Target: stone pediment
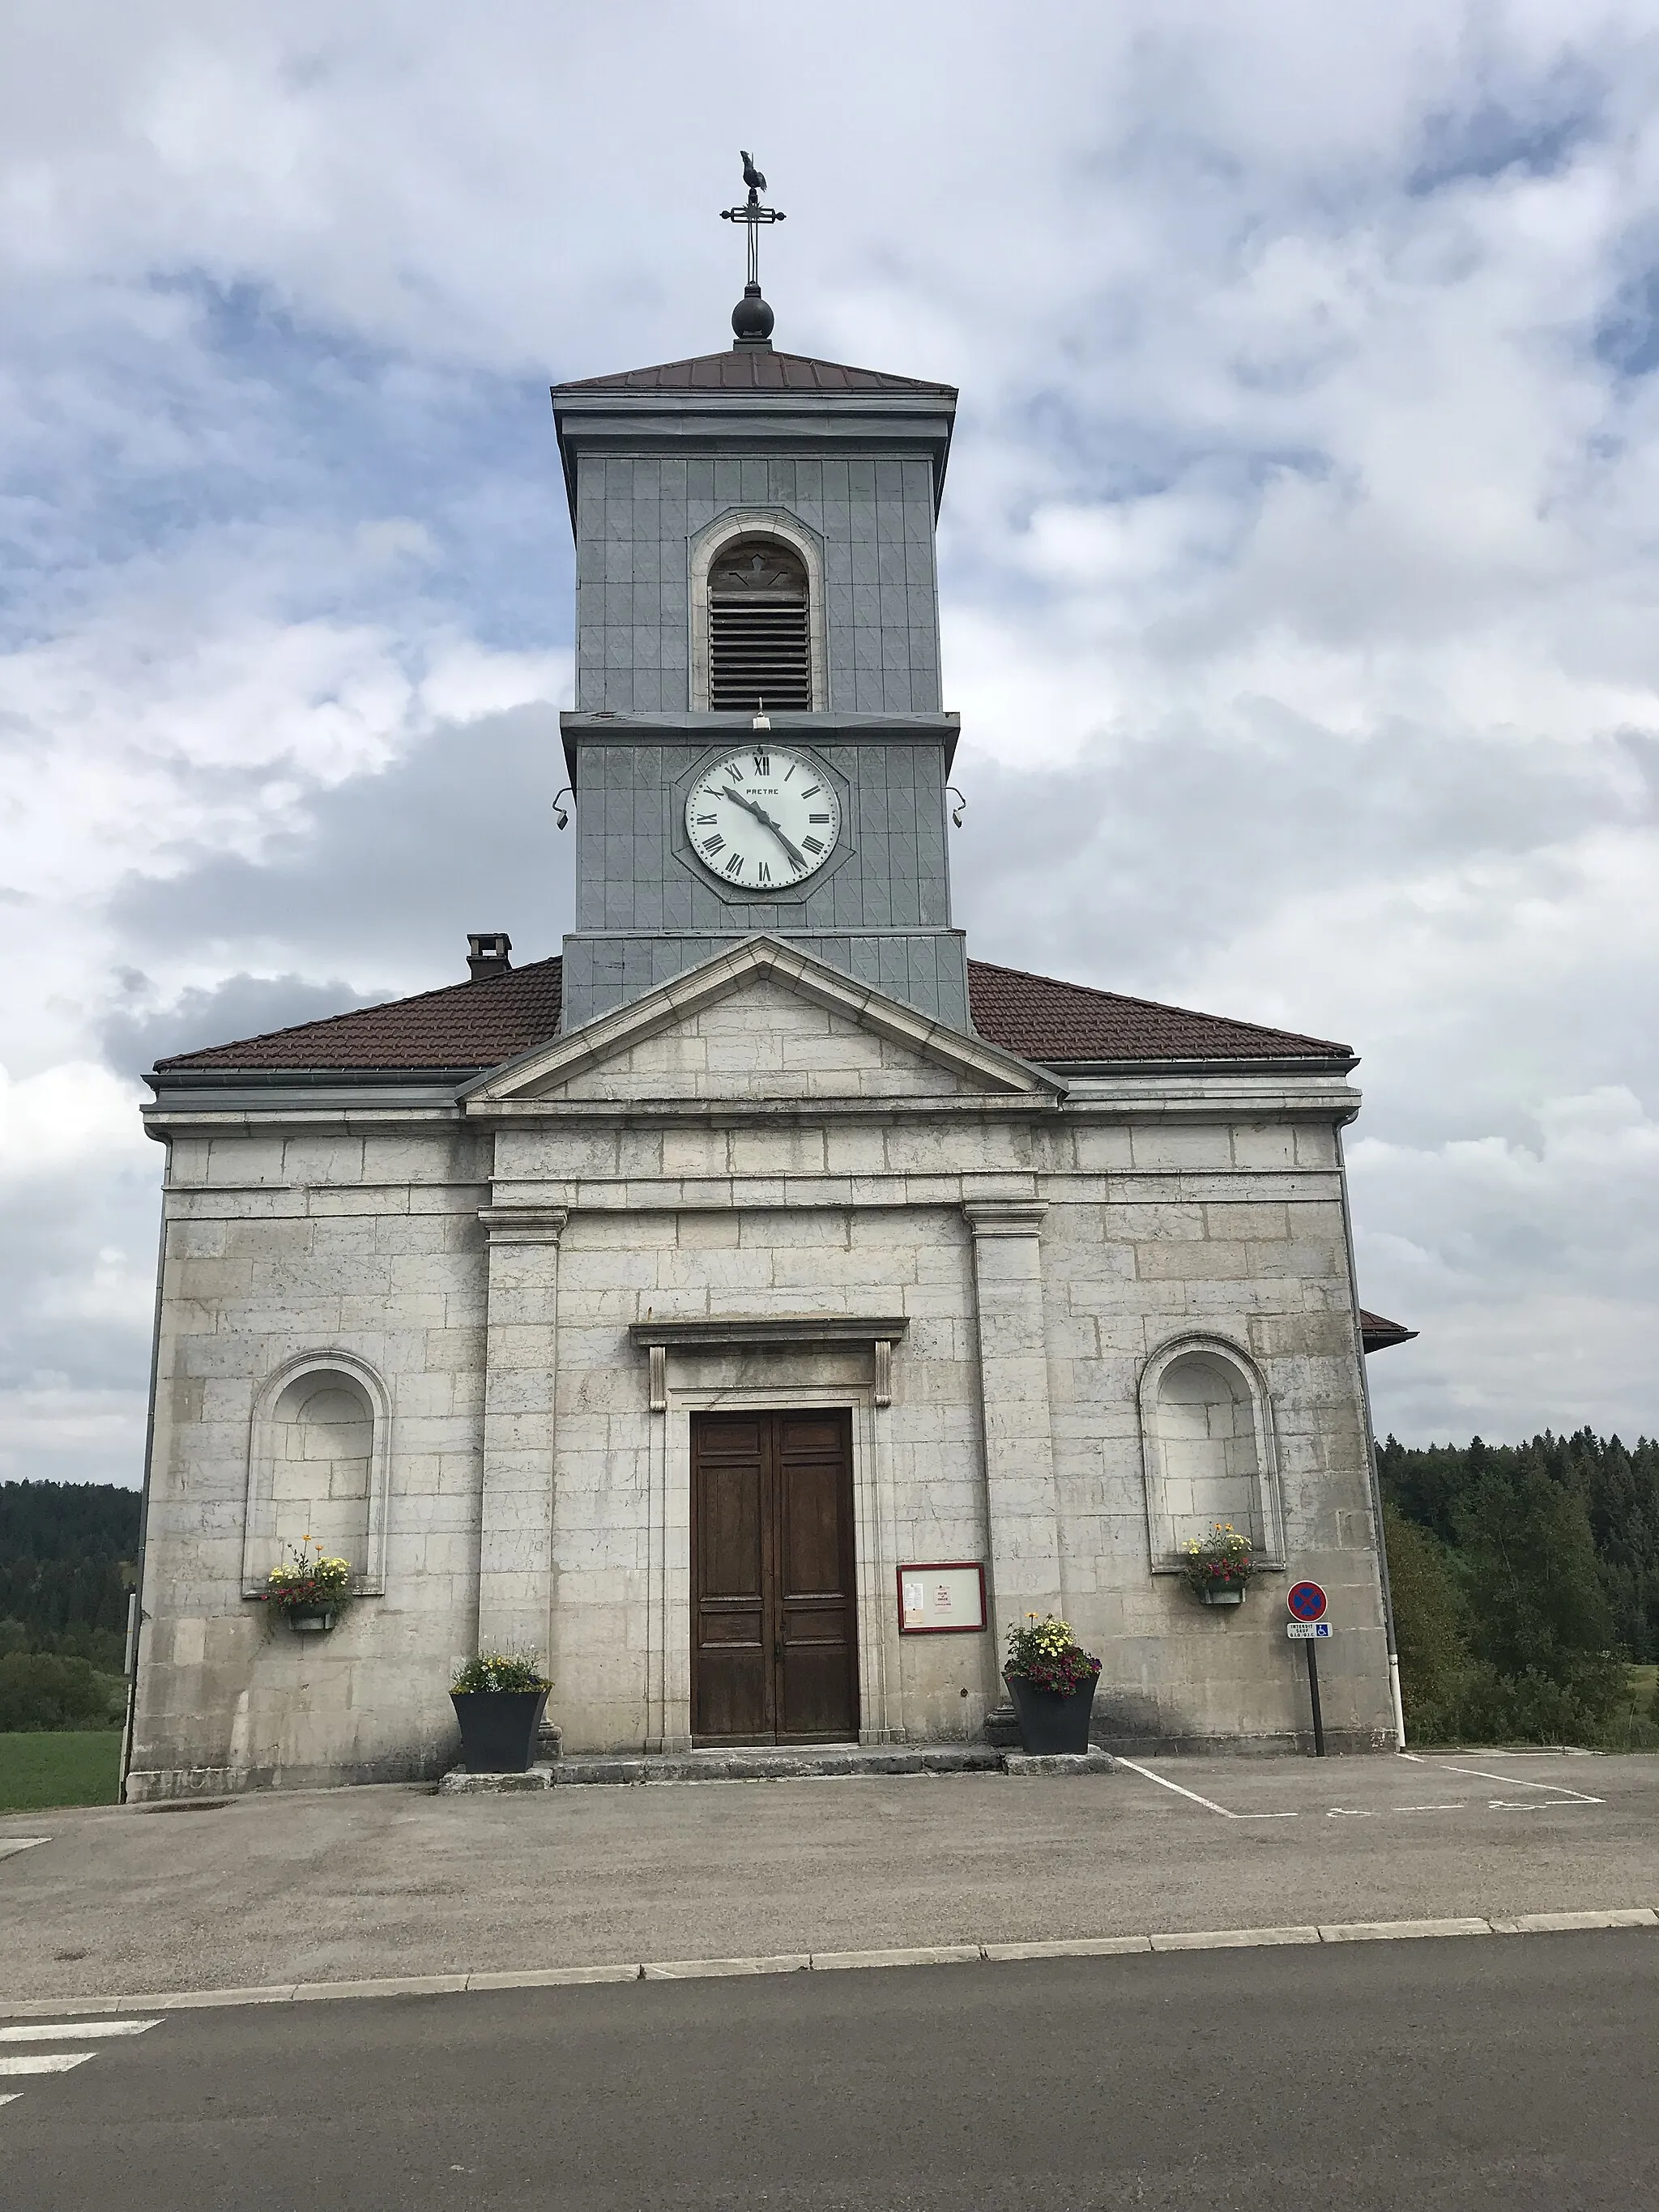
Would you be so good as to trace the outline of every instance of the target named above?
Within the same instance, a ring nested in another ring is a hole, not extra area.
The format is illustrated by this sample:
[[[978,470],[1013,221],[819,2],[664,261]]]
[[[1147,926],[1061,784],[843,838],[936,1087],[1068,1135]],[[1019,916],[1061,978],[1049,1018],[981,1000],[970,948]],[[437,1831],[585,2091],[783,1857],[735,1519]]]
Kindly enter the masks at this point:
[[[1059,1097],[1065,1088],[1055,1078],[981,1040],[954,1031],[778,939],[752,938],[576,1031],[528,1051],[465,1088],[460,1095],[469,1114],[520,1110],[541,1102],[731,1102]]]

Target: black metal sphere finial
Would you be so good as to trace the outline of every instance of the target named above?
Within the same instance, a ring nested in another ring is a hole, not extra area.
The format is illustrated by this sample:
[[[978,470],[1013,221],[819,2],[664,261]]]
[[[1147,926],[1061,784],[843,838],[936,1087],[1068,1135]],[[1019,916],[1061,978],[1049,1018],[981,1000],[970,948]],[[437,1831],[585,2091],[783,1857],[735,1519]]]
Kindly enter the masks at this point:
[[[769,343],[775,324],[774,311],[763,297],[758,282],[746,285],[743,300],[734,307],[731,319],[736,342],[740,344],[758,345]]]
[[[762,205],[759,194],[766,189],[766,177],[757,167],[751,155],[744,150],[741,155],[747,198],[744,204],[721,211],[722,219],[744,224],[747,233],[747,278],[744,297],[732,313],[735,346],[769,348],[775,316],[762,295],[758,279],[757,244],[759,228],[786,219],[782,211]]]

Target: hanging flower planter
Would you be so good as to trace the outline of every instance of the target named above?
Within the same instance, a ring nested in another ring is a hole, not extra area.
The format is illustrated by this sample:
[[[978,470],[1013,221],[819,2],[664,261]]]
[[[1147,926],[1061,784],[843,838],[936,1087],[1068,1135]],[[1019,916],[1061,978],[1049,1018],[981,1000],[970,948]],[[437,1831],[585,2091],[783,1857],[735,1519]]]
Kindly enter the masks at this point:
[[[1010,1628],[1008,1659],[1003,1673],[1016,1713],[1023,1749],[1030,1754],[1086,1754],[1092,1704],[1102,1662],[1078,1644],[1068,1625],[1050,1614],[1040,1621],[1030,1613],[1023,1625]]]
[[[290,1559],[273,1570],[256,1601],[264,1602],[297,1634],[316,1634],[331,1631],[350,1602],[351,1567],[346,1559],[323,1555],[319,1544],[314,1554],[308,1548],[313,1540],[308,1534],[292,1551]]]
[[[1242,1607],[1255,1566],[1252,1543],[1231,1525],[1217,1522],[1204,1539],[1190,1539],[1183,1548],[1182,1570],[1188,1585],[1200,1603],[1212,1607]]]

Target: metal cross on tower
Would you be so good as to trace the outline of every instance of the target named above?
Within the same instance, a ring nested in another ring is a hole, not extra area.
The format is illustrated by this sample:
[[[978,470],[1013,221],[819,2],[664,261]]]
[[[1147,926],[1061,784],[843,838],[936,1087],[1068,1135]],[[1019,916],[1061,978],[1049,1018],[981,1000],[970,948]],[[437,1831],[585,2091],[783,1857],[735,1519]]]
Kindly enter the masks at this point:
[[[767,189],[766,176],[757,168],[751,154],[742,151],[743,178],[748,188],[746,203],[721,210],[721,219],[745,224],[747,228],[746,276],[744,299],[733,311],[732,319],[735,345],[769,346],[775,319],[773,312],[762,295],[758,276],[758,228],[786,220],[785,212],[762,204],[760,194]]]

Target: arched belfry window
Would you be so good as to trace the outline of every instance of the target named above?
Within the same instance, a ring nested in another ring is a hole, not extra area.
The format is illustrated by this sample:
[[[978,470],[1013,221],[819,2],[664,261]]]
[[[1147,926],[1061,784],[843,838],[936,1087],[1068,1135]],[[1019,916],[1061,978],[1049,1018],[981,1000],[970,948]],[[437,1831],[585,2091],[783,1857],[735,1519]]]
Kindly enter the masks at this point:
[[[709,567],[708,581],[708,705],[713,711],[754,712],[760,708],[809,710],[812,708],[812,648],[809,578],[805,562],[791,547],[775,538],[748,534],[723,544]]]

